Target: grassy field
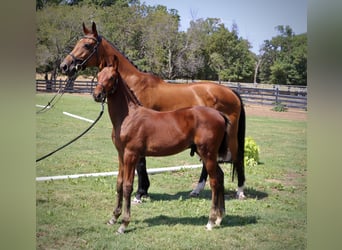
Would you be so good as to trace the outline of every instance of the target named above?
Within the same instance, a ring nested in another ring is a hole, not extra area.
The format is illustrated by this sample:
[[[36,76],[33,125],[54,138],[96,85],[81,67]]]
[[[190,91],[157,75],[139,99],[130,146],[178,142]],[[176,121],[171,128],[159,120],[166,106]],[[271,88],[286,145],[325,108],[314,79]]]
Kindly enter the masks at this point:
[[[247,120],[247,136],[252,136],[260,147],[260,164],[253,168],[246,168],[246,201],[234,200],[236,184],[231,182],[231,166],[227,164],[221,166],[225,173],[226,215],[220,226],[212,231],[205,230],[210,208],[211,192],[208,184],[199,198],[189,198],[188,194],[199,178],[200,169],[150,175],[150,196],[143,204],[132,207],[132,220],[125,235],[115,235],[118,225],[109,228],[105,223],[111,216],[114,204],[116,177],[97,177],[37,182],[36,187],[36,237],[37,249],[306,249],[306,122],[251,116]],[[98,172],[117,171],[116,152],[110,138],[111,126],[106,109],[103,117],[90,132],[73,144],[36,164],[37,176],[46,176]],[[37,114],[37,150],[37,158],[51,151],[73,138],[85,129],[89,123],[63,115],[65,111],[95,120],[100,110],[100,105],[94,102],[90,96],[69,95],[65,94],[53,109],[43,114]],[[193,164],[199,164],[198,157],[190,157],[187,151],[171,157],[147,158],[148,168]],[[36,94],[36,104],[45,104],[53,95],[43,94]]]

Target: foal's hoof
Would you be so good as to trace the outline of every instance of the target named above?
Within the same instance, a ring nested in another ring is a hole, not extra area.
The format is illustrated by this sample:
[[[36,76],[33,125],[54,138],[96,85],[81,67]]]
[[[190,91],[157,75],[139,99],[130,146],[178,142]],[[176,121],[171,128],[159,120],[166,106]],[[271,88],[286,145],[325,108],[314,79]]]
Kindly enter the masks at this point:
[[[209,221],[207,225],[206,224],[206,229],[209,231],[211,231],[213,227],[213,226]]]
[[[114,225],[116,222],[116,221],[113,217],[112,219],[108,220],[106,224],[110,226]]]
[[[118,235],[123,234],[124,234],[125,230],[125,226],[121,225],[117,231],[116,234],[120,234]]]

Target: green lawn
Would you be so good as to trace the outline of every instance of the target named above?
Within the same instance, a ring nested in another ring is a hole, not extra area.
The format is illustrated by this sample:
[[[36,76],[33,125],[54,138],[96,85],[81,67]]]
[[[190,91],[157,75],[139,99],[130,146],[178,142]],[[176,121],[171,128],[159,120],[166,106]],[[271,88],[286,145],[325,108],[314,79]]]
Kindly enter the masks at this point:
[[[132,206],[132,219],[125,235],[115,235],[118,225],[109,228],[105,223],[111,216],[114,204],[116,177],[96,177],[40,182],[36,184],[37,249],[306,249],[306,122],[247,116],[247,136],[252,136],[260,147],[260,164],[252,168],[246,168],[246,201],[234,200],[236,184],[231,182],[231,165],[222,165],[225,175],[226,203],[226,216],[219,227],[210,232],[205,230],[210,208],[211,196],[210,188],[208,184],[199,198],[189,198],[188,194],[199,178],[200,169],[184,170],[178,172],[150,175],[150,196],[142,205]],[[73,144],[36,164],[37,176],[46,176],[98,172],[117,171],[117,155],[110,138],[111,126],[106,109],[102,118],[90,132]],[[90,123],[62,115],[63,110],[94,120],[101,109],[100,105],[92,100],[91,96],[84,96],[65,94],[51,111],[37,115],[36,149],[37,158],[55,149],[81,133]],[[199,164],[198,157],[189,157],[189,150],[171,157],[148,158],[147,164],[148,168],[193,164]],[[45,94],[36,94],[36,104],[45,104],[53,95]]]

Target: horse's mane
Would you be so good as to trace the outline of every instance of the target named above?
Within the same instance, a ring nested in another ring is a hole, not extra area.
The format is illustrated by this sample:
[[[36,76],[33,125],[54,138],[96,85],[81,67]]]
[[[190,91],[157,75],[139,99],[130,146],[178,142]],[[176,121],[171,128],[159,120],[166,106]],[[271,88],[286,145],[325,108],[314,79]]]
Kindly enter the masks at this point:
[[[123,56],[126,57],[124,58],[130,62],[128,63],[131,63],[134,67],[140,71],[145,72],[145,71],[140,70],[136,64],[130,59],[127,57],[125,53],[124,53],[115,45],[107,39],[105,38],[106,37],[100,36],[104,39],[115,49]]]

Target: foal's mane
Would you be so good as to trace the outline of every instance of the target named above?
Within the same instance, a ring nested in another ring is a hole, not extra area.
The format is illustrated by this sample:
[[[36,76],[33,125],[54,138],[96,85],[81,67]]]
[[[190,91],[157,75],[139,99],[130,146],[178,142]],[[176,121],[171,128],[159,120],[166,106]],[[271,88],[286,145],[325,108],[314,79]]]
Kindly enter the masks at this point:
[[[125,91],[127,92],[129,96],[132,100],[133,102],[139,106],[143,106],[142,105],[140,101],[137,96],[136,96],[134,92],[121,77],[120,73],[118,72],[117,71],[118,75],[118,80],[122,85],[123,86]]]

